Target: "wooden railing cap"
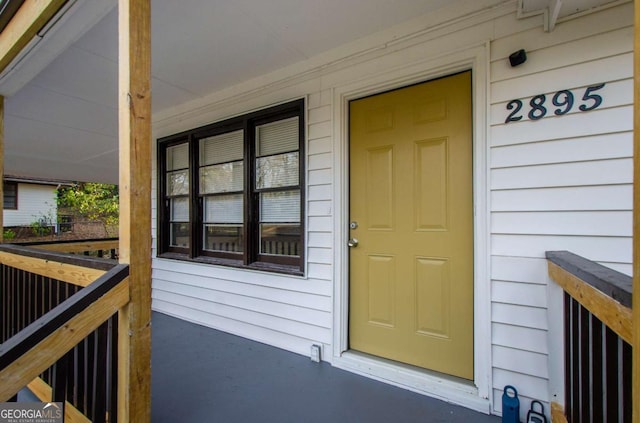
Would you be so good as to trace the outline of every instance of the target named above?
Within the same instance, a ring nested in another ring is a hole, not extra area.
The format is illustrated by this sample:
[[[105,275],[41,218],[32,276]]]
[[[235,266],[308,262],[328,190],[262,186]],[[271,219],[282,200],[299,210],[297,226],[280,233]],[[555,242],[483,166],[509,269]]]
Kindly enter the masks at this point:
[[[632,278],[629,276],[567,251],[546,251],[546,258],[548,260],[614,299],[624,306],[631,308],[632,302]]]
[[[114,267],[117,263],[114,261],[103,259],[89,257],[81,255],[74,255],[35,249],[31,247],[27,247],[13,244],[0,244],[0,252],[3,252],[52,261],[63,263],[76,265],[88,268],[108,271]]]
[[[80,290],[9,339],[0,345],[0,371],[2,371],[22,355],[33,348],[44,339],[75,316],[87,308],[129,276],[129,264],[118,264],[86,288]]]
[[[120,239],[117,237],[111,237],[107,238],[91,238],[83,239],[63,240],[43,241],[39,241],[21,242],[15,245],[25,246],[30,247],[28,246],[33,246],[63,244],[72,244],[81,243],[98,242],[113,241],[117,241]]]

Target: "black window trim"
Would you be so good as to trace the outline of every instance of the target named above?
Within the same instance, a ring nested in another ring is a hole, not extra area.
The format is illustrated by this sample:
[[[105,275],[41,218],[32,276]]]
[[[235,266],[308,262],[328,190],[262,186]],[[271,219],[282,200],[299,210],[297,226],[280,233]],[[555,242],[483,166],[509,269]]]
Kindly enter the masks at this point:
[[[166,170],[166,159],[162,164],[164,171],[160,174],[162,178],[162,197],[159,196],[159,200],[158,209],[160,210],[167,197],[166,193],[167,175],[170,172]],[[179,254],[188,254],[189,247],[186,248],[174,246],[170,246],[168,242],[164,245],[168,247],[167,251]],[[164,147],[165,151],[169,148],[177,145],[184,144],[187,139],[177,140],[168,144]],[[170,211],[164,215],[169,226],[172,223],[170,218],[171,214]],[[177,195],[172,197],[187,197],[191,204],[191,194],[190,191],[188,195]],[[191,157],[191,144],[187,142],[188,148],[188,157]],[[160,225],[162,221],[158,221],[158,225]],[[167,231],[167,238],[169,235],[169,231]],[[188,168],[190,179],[190,167],[189,170]],[[172,170],[176,172],[176,169]]]
[[[18,182],[14,181],[3,181],[3,210],[18,210]],[[6,203],[7,197],[6,195],[7,191],[6,187],[10,185],[16,188],[13,190],[15,194],[11,197],[13,197],[13,206],[6,207]]]
[[[247,269],[262,270],[293,275],[303,276],[305,267],[306,236],[305,150],[306,142],[305,119],[305,99],[299,99],[236,117],[213,123],[158,139],[157,158],[158,185],[157,206],[157,223],[158,257]],[[300,190],[300,256],[259,255],[258,198],[261,192],[277,191],[283,188],[259,189],[255,187],[255,172],[256,148],[255,137],[256,127],[268,123],[298,117],[299,147],[298,151],[299,157],[299,184],[288,188]],[[203,196],[199,192],[199,141],[204,138],[231,132],[243,129],[244,141],[244,187],[243,191],[244,199],[245,249],[244,253],[209,253],[202,248],[203,222]],[[169,224],[170,212],[167,207],[166,154],[168,147],[187,143],[189,152],[189,186],[190,240],[188,248],[171,247],[169,238],[170,234]]]

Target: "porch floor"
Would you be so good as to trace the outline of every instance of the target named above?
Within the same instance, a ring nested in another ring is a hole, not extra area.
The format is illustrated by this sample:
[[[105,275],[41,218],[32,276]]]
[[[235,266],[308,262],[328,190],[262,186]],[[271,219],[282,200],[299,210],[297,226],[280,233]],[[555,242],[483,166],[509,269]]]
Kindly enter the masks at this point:
[[[306,357],[154,312],[152,338],[152,423],[247,422],[303,422],[307,423],[346,422],[422,422],[499,422],[500,418],[482,414],[338,369],[326,363],[315,363]]]

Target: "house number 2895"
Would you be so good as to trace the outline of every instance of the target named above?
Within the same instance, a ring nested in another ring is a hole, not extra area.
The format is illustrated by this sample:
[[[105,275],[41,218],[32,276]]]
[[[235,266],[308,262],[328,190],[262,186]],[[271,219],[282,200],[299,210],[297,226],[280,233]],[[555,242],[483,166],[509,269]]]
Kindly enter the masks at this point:
[[[575,96],[573,90],[560,90],[554,94],[551,100],[552,106],[546,103],[547,99],[546,95],[542,94],[532,97],[529,102],[528,114],[527,115],[530,120],[538,120],[543,118],[552,110],[554,115],[559,116],[569,113],[572,109],[575,103]],[[601,84],[588,87],[583,94],[581,100],[582,104],[578,107],[580,111],[588,111],[596,109],[602,104],[603,100],[602,96],[595,93],[606,85],[603,83]],[[505,123],[520,121],[528,110],[523,110],[523,100],[516,99],[511,101],[506,106],[507,110],[512,110],[510,114],[506,117]]]

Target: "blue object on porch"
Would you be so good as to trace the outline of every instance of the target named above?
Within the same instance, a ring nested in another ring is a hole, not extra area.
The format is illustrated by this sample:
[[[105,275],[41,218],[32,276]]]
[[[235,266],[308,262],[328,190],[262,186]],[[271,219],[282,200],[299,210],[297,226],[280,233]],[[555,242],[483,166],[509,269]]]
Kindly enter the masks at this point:
[[[504,388],[502,398],[502,423],[519,423],[519,411],[520,407],[517,390],[512,385],[506,385]]]

